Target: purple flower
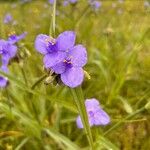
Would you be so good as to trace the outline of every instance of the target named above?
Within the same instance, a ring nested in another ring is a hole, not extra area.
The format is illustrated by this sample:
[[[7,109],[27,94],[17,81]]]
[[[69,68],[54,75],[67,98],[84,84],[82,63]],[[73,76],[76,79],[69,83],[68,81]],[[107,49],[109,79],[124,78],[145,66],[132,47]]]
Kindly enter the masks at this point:
[[[9,13],[7,13],[4,17],[3,23],[4,22],[6,24],[7,24],[13,21],[12,15]]]
[[[63,3],[64,6],[67,6],[69,3],[69,1],[67,0],[65,0]]]
[[[66,6],[70,3],[73,4],[74,4],[79,0],[64,0],[63,5]]]
[[[38,52],[44,55],[44,60],[43,58],[44,65],[46,68],[50,68],[55,65],[61,62],[65,59],[66,55],[66,52],[74,45],[75,41],[75,36],[74,32],[70,31],[67,31],[62,33],[55,39],[47,35],[41,34],[39,34],[36,38],[35,43],[35,47]]]
[[[70,31],[66,31],[62,33],[55,39],[47,35],[41,34],[36,37],[35,43],[35,47],[37,51],[44,55],[44,59],[43,60],[45,68],[49,69],[48,68],[53,70],[56,74],[60,74],[60,77],[63,83],[68,86],[73,88],[81,84],[83,80],[84,76],[84,72],[82,68],[86,63],[87,61],[87,55],[86,50],[82,45],[78,45],[74,46],[75,44],[75,38],[76,36],[74,32]]]
[[[17,35],[14,33],[9,36],[8,41],[9,42],[12,44],[14,44],[19,41],[23,39],[23,37],[24,39],[27,34],[27,32],[25,32],[19,35]]]
[[[76,45],[74,46],[68,50],[66,57],[63,61],[59,63],[52,67],[52,69],[56,74],[60,74],[61,79],[64,84],[72,88],[79,86],[83,81],[84,77],[84,72],[82,68],[87,62],[87,53],[85,47],[84,47],[81,45]]]
[[[96,10],[98,10],[101,6],[102,5],[100,1],[94,0],[89,0],[89,4]]]
[[[6,77],[0,76],[0,88],[3,88],[7,86],[8,80]],[[6,73],[8,72],[8,68],[4,65],[2,66],[1,66],[0,70]]]
[[[2,61],[2,65],[8,65],[10,59],[14,57],[16,55],[17,51],[17,47],[11,43],[7,41],[3,40],[0,40],[0,54]]]
[[[85,103],[86,109],[88,115],[89,125],[91,126],[106,125],[110,123],[110,118],[106,112],[102,109],[99,103],[99,101],[94,98],[90,99],[86,99]],[[79,128],[83,128],[83,126],[80,116],[78,116],[76,120],[77,126]]]
[[[79,0],[69,0],[69,2],[73,4],[77,2]]]
[[[48,0],[49,3],[52,4],[54,3],[54,0]]]

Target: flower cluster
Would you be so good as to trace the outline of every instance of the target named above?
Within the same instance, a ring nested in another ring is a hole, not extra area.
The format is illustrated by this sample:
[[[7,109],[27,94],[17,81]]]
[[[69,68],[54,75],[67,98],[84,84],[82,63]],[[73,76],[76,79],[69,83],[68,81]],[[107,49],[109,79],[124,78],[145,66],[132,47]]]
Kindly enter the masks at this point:
[[[90,99],[86,99],[85,103],[86,109],[88,115],[89,125],[91,126],[106,125],[110,123],[110,118],[106,112],[102,109],[99,103],[99,101],[94,98]],[[76,120],[77,126],[79,128],[83,128],[83,126],[80,116],[78,116]]]
[[[27,33],[26,32],[20,35],[16,35],[15,33],[10,34],[7,40],[0,39],[0,52],[1,64],[2,64],[0,68],[0,70],[5,72],[8,73],[8,68],[7,68],[10,61],[14,56],[15,58],[15,56],[17,52],[17,46],[14,44],[19,41],[25,37]],[[7,80],[8,82],[7,78],[0,76],[0,87],[5,87],[7,84]]]
[[[44,65],[46,69],[50,69],[57,74],[60,75],[61,81],[66,85],[72,88],[79,86],[82,82],[84,78],[84,72],[82,68],[87,62],[87,55],[86,48],[82,45],[75,45],[75,41],[76,37],[75,33],[72,31],[66,31],[62,33],[55,39],[47,35],[41,34],[39,34],[36,38],[35,43],[35,47],[38,52],[44,55],[44,60],[43,58]]]

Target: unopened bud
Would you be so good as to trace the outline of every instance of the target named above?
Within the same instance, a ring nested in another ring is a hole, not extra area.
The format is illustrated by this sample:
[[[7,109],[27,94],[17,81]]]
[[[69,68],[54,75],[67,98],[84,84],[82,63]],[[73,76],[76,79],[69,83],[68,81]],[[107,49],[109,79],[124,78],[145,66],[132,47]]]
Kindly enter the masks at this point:
[[[150,110],[150,101],[145,105],[145,109]]]
[[[84,74],[86,78],[90,80],[91,78],[90,74],[86,71],[84,69]]]

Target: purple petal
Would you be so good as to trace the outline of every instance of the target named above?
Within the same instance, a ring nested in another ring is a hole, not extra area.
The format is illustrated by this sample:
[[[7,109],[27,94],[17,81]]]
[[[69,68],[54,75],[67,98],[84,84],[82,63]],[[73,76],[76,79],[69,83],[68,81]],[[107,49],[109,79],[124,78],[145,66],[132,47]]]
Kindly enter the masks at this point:
[[[71,4],[72,3],[75,3],[79,0],[69,0]]]
[[[83,123],[82,125],[81,117],[79,115],[76,120],[77,127],[79,128],[83,128]],[[90,127],[94,125],[94,120],[95,122],[94,118],[88,116],[89,123]]]
[[[25,32],[19,35],[14,34],[10,36],[9,35],[8,41],[13,44],[14,44],[19,41],[23,39],[23,37],[24,39],[27,34],[27,32]]]
[[[72,58],[71,61],[73,65],[73,66],[78,67],[83,67],[87,62],[87,55],[86,48],[84,46],[80,45],[77,45],[73,47],[69,52],[69,56]]]
[[[0,88],[2,88],[6,87],[8,80],[7,78],[0,76]]]
[[[103,110],[101,109],[95,113],[94,116],[94,124],[97,125],[106,125],[110,123],[110,118],[106,112]]]
[[[65,72],[61,74],[61,79],[64,84],[72,88],[74,88],[80,85],[83,81],[84,77],[84,73],[82,68],[77,68],[71,67],[73,68],[68,68]]]
[[[80,116],[78,116],[76,120],[77,127],[79,128],[83,128],[83,126]]]
[[[7,66],[9,64],[10,56],[7,54],[3,55],[2,54],[1,60],[2,58],[2,65],[6,65]]]
[[[9,43],[7,47],[8,53],[10,57],[11,58],[15,57],[17,52],[17,46],[10,44]]]
[[[39,34],[36,38],[35,43],[35,48],[39,53],[44,54],[44,55],[48,53],[47,49],[46,40],[50,37],[48,36],[43,34]]]
[[[52,4],[54,3],[54,0],[48,0],[49,3]]]
[[[87,110],[91,111],[92,110],[96,110],[100,108],[99,101],[94,98],[90,99],[86,99],[85,104],[85,105],[87,109]]]
[[[6,24],[7,24],[11,22],[12,22],[13,19],[11,14],[9,13],[7,13],[4,18],[3,22]]]
[[[66,66],[65,64],[61,62],[61,63],[56,64],[56,65],[51,68],[56,74],[63,74],[61,73],[65,72]]]
[[[66,54],[65,52],[52,52],[54,53],[49,53],[45,55],[43,60],[45,68],[50,68],[61,62],[63,62],[64,58],[65,60]]]
[[[59,51],[67,51],[74,46],[75,42],[76,35],[75,34],[73,31],[66,31],[62,33],[58,36],[56,42],[57,40],[57,47]]]
[[[8,73],[8,69],[6,65],[2,65],[0,69],[1,70],[6,73]]]
[[[17,52],[17,46],[13,45],[7,41],[3,40],[0,40],[0,53],[2,56],[2,64],[5,65],[3,64],[7,65],[9,61],[9,59],[13,58],[16,54]]]
[[[6,77],[0,76],[0,87],[2,88],[6,87],[8,80]],[[1,66],[0,70],[7,73],[8,72],[8,68],[5,66]]]

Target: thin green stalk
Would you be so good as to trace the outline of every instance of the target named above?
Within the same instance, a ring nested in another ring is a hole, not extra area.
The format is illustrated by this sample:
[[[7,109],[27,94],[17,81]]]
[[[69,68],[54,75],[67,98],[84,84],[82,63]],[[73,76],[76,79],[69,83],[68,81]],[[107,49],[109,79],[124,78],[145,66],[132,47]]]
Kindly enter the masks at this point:
[[[75,102],[77,106],[79,113],[81,117],[82,122],[84,127],[85,132],[90,145],[91,149],[94,150],[93,139],[89,123],[87,114],[86,109],[84,102],[84,97],[82,92],[82,88],[80,87],[76,88],[73,88],[75,89],[70,88],[72,94]]]
[[[88,13],[89,13],[90,9],[91,11],[90,6],[87,6],[83,11],[81,14],[82,15],[78,17],[78,20],[75,25],[75,28],[79,28],[78,27],[80,23],[84,18],[84,16],[85,18]]]
[[[104,135],[108,134],[109,133],[113,130],[120,126],[127,120],[142,112],[145,110],[145,106],[137,110],[131,114],[126,117],[122,120],[117,123],[105,132]]]
[[[47,76],[48,75],[44,75],[40,77],[31,87],[32,90],[34,90],[36,86],[44,80]]]
[[[49,30],[49,35],[51,35],[55,36],[56,22],[56,1],[58,0],[54,0],[53,7],[52,17]]]
[[[21,65],[21,70],[25,83],[27,86],[28,88],[28,83],[25,72],[22,66]]]

